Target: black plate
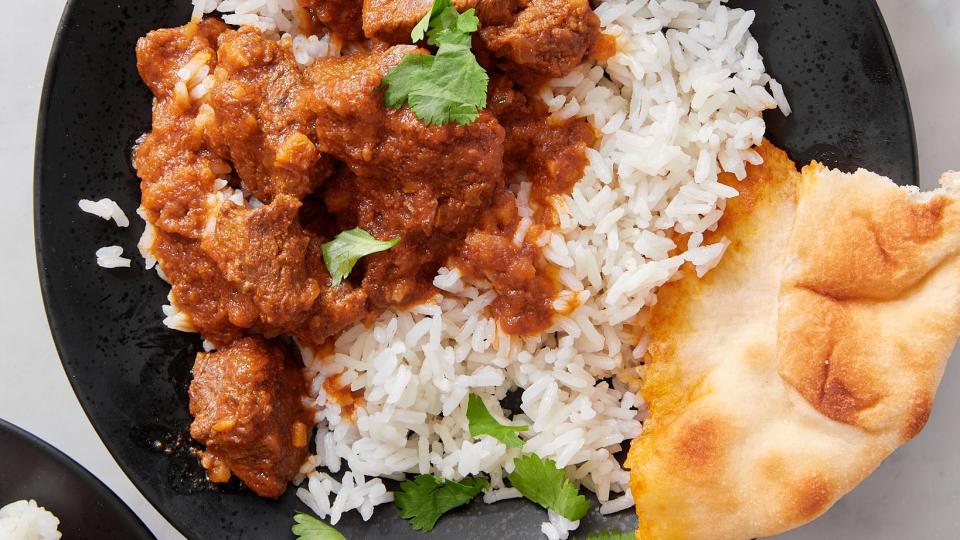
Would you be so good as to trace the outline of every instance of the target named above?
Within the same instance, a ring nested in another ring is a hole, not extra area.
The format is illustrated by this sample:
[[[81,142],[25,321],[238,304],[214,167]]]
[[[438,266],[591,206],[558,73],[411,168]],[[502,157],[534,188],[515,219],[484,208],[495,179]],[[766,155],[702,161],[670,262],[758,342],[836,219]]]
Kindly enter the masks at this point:
[[[138,206],[138,183],[128,161],[131,142],[150,127],[150,96],[135,72],[134,41],[151,29],[182,24],[190,14],[189,1],[82,0],[68,3],[48,66],[37,141],[35,218],[39,269],[49,322],[65,368],[83,407],[111,453],[145,496],[185,535],[192,538],[288,538],[292,512],[301,507],[291,491],[279,501],[264,500],[242,491],[205,489],[194,461],[177,440],[189,425],[185,389],[198,340],[166,329],[160,322],[160,309],[168,289],[155,275],[145,275],[140,260],[131,269],[104,270],[94,264],[94,252],[100,246],[120,243],[131,256],[143,225],[137,224],[124,231],[77,211],[78,198],[110,196],[129,212]],[[784,86],[796,113],[788,119],[768,114],[769,137],[800,163],[815,159],[850,171],[861,165],[909,184],[917,181],[916,149],[909,107],[897,61],[876,5],[869,0],[800,0],[789,2],[757,0],[730,3],[758,11],[753,30],[770,71]],[[538,538],[544,512],[530,504],[512,501],[490,506],[477,505],[442,519],[433,538]],[[339,526],[351,538],[421,538],[386,505],[368,525],[349,518]],[[581,531],[631,527],[636,520],[628,512],[612,517],[588,516]]]
[[[123,538],[129,540],[149,540],[154,538],[137,516],[108,488],[85,469],[63,453],[31,434],[5,421],[0,418],[0,507],[18,500],[33,499],[41,506],[54,513],[60,520],[59,529],[66,539],[97,540],[108,538]]]

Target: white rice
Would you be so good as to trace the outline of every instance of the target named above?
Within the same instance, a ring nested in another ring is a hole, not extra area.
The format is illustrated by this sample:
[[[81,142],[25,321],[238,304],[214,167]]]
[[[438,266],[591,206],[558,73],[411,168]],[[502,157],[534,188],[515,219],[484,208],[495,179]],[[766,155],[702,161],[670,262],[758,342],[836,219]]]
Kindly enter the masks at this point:
[[[328,35],[308,35],[300,34],[297,20],[307,16],[296,0],[193,0],[193,20],[198,20],[205,14],[219,12],[225,22],[232,25],[249,25],[259,27],[267,37],[291,40],[291,49],[298,63],[308,65],[320,58],[340,55],[342,43]],[[197,92],[202,97],[209,89],[208,85]]]
[[[155,239],[155,232],[153,224],[149,222],[145,211],[141,205],[136,211],[137,215],[144,221],[145,227],[137,246],[140,253],[144,260],[146,269],[149,270],[155,268],[157,261],[152,253],[152,249]],[[164,276],[164,281],[167,281]]]
[[[634,501],[632,493],[630,490],[626,490],[626,492],[621,496],[615,499],[611,499],[601,505],[598,512],[602,515],[607,515],[619,512],[625,510],[634,506]]]
[[[336,525],[345,512],[357,510],[364,520],[370,520],[375,506],[395,500],[393,493],[388,491],[380,478],[365,479],[362,474],[346,472],[339,481],[325,473],[313,469],[307,476],[307,488],[301,487],[297,490],[297,497],[322,519],[329,518],[331,524]],[[332,503],[328,498],[333,495]]]
[[[161,307],[162,312],[164,315],[163,324],[171,329],[183,332],[197,332],[188,315],[177,308],[169,294],[167,299],[171,304],[166,304]],[[205,350],[208,347],[204,346]]]
[[[580,521],[571,521],[549,509],[548,511],[548,521],[541,524],[541,532],[545,535],[548,540],[566,540],[570,537],[570,532],[576,530],[579,526]]]
[[[722,170],[744,178],[746,164],[762,161],[753,149],[764,136],[763,110],[775,108],[791,113],[781,86],[766,74],[757,43],[748,31],[755,14],[727,7],[719,0],[607,0],[596,9],[604,32],[617,38],[617,53],[604,63],[587,63],[548,85],[540,95],[556,119],[584,117],[602,134],[596,149],[588,150],[589,165],[570,195],[552,199],[560,228],[528,239],[535,213],[529,200],[530,184],[519,177],[511,188],[517,195],[520,225],[513,242],[534,241],[557,267],[564,290],[554,302],[560,312],[550,329],[538,336],[520,337],[504,334],[483,310],[496,296],[487,283],[466,283],[458,269],[441,269],[433,284],[446,293],[408,311],[388,310],[369,328],[358,324],[336,339],[333,354],[321,358],[302,348],[317,414],[316,454],[303,466],[298,497],[320,517],[336,523],[344,513],[355,509],[367,520],[376,505],[393,500],[379,478],[401,479],[405,474],[431,473],[449,480],[480,473],[490,476],[491,489],[482,496],[487,504],[521,495],[503,481],[520,449],[510,449],[490,436],[469,437],[466,416],[467,395],[478,394],[494,417],[528,425],[523,451],[554,459],[572,479],[597,494],[604,515],[632,507],[628,474],[614,456],[641,432],[645,406],[636,389],[648,340],[643,335],[643,310],[656,302],[656,290],[688,262],[702,276],[720,261],[728,241],[703,246],[703,232],[714,229],[735,189],[717,182]],[[193,0],[195,17],[218,9],[230,24],[253,24],[290,40],[299,63],[340,53],[338,45],[323,37],[295,35],[296,0]],[[333,375],[364,399],[350,419],[323,389],[323,382]],[[550,512],[540,530],[550,539],[565,539],[578,525]],[[218,184],[210,203],[260,204],[223,183]],[[164,308],[167,326],[192,332],[189,320],[172,303]],[[208,76],[188,64],[179,75],[189,94]],[[504,411],[500,402],[514,389],[520,393],[519,411]],[[148,225],[140,246],[149,267],[153,232]],[[676,235],[689,235],[685,252],[677,251]],[[342,483],[327,474],[344,473]]]
[[[304,65],[308,65],[314,62],[315,59],[327,57],[339,56],[341,52],[341,46],[337,40],[333,39],[328,34],[321,37],[314,35],[309,36],[284,34],[283,38],[286,39],[289,35],[291,40],[291,49],[297,62]]]
[[[105,220],[113,219],[117,226],[124,228],[129,226],[129,220],[119,205],[111,199],[107,198],[103,198],[98,201],[93,201],[85,199],[81,199],[78,203],[79,208],[83,211],[97,216]]]
[[[130,267],[132,260],[121,256],[123,255],[123,247],[115,245],[100,248],[96,252],[96,256],[97,264],[102,267],[107,269],[122,267]]]
[[[52,513],[39,505],[33,500],[19,500],[0,508],[0,539],[7,540],[59,540],[62,535],[58,528],[61,521]]]
[[[199,20],[203,15],[218,11],[227,24],[239,26],[248,25],[257,27],[266,33],[276,35],[280,33],[297,33],[298,26],[297,21],[304,17],[303,10],[296,0],[192,0],[193,7],[192,20]]]
[[[178,79],[174,88],[174,95],[183,106],[188,106],[203,99],[215,83],[208,63],[213,55],[208,51],[201,51],[195,55],[182,67],[176,73]]]

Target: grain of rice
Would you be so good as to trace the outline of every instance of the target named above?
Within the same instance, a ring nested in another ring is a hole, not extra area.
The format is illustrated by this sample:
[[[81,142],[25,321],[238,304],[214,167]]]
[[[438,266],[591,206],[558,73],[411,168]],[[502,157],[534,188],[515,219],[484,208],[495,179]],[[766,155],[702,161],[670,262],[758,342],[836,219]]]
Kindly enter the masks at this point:
[[[118,204],[110,198],[103,198],[98,201],[93,201],[85,199],[81,199],[78,203],[79,208],[83,211],[97,216],[105,220],[113,220],[117,226],[124,228],[128,227],[130,223],[128,218]]]
[[[114,245],[100,248],[96,251],[96,261],[99,266],[110,269],[114,268],[127,267],[131,266],[131,259],[122,257],[123,251],[123,247]]]

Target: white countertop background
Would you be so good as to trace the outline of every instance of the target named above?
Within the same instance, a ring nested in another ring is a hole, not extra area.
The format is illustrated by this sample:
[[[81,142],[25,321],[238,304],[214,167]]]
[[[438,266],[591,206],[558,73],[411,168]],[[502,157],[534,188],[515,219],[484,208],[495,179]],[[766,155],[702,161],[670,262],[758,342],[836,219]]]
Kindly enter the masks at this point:
[[[50,442],[80,463],[111,487],[161,540],[183,538],[137,491],[108,453],[82,411],[58,359],[44,315],[35,264],[32,209],[34,140],[43,75],[64,0],[0,0],[14,22],[5,24],[0,39],[0,184],[8,196],[0,221],[0,416]],[[857,540],[944,539],[960,538],[960,364],[960,353],[956,353],[949,367],[928,426],[916,439],[897,451],[879,470],[819,521],[785,536],[794,540],[822,538]],[[879,0],[900,58],[911,99],[918,138],[923,188],[930,189],[942,171],[960,168],[960,0]]]

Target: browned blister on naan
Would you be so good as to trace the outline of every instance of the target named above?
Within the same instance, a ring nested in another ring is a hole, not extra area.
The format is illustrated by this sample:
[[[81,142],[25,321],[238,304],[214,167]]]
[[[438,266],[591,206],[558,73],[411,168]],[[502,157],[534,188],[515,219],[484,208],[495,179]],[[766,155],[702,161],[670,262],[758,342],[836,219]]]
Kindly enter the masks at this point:
[[[692,269],[662,289],[650,323],[651,342],[643,391],[651,411],[642,436],[633,442],[628,463],[639,520],[638,539],[746,539],[777,534],[815,519],[874,470],[896,448],[917,434],[926,422],[944,366],[960,332],[960,183],[951,174],[944,177],[945,188],[931,194],[914,194],[864,170],[848,176],[815,163],[798,172],[784,152],[764,142],[764,165],[750,168],[746,181],[725,180],[742,194],[731,202],[719,227],[705,243],[727,238],[731,243],[720,265],[699,281]]]

